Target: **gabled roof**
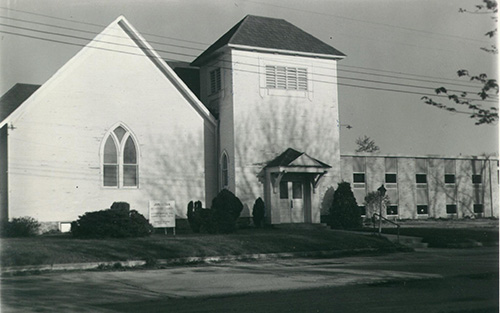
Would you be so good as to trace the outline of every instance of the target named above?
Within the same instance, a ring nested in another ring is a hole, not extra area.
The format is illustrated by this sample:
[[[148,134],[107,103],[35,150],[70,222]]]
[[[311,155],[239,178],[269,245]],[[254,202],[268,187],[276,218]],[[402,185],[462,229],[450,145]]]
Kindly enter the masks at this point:
[[[56,84],[58,80],[63,79],[65,76],[73,67],[80,66],[80,59],[84,58],[91,51],[96,50],[115,51],[116,45],[108,38],[102,38],[107,36],[108,32],[117,26],[121,28],[134,43],[136,45],[121,45],[120,51],[126,54],[145,55],[182,95],[187,101],[200,115],[210,126],[215,128],[217,123],[215,118],[211,115],[209,111],[183,81],[149,44],[132,25],[128,22],[124,16],[120,16],[109,25],[64,65],[50,78],[37,91],[33,90],[33,96],[29,99],[25,98],[22,102],[17,100],[16,112],[7,114],[9,119],[4,118],[0,119],[0,128],[11,119],[19,119],[36,101],[36,99],[42,97],[51,88],[50,86]]]
[[[300,167],[305,168],[303,167],[324,168],[331,168],[331,166],[316,159],[311,157],[303,152],[300,152],[294,149],[289,148],[274,159],[268,162],[264,168],[281,167]]]
[[[213,44],[197,58],[191,64],[198,66],[206,62],[215,51],[227,45],[238,45],[259,48],[264,48],[278,50],[301,52],[310,54],[331,55],[331,56],[344,57],[343,53],[313,36],[283,19],[279,19],[248,15],[233,27]]]
[[[174,71],[179,77],[196,96],[200,100],[200,71],[198,67],[191,66],[189,62],[175,61],[166,61],[166,62]]]
[[[0,122],[6,118],[14,111],[28,98],[40,87],[40,85],[26,84],[17,83],[3,95],[0,99]]]

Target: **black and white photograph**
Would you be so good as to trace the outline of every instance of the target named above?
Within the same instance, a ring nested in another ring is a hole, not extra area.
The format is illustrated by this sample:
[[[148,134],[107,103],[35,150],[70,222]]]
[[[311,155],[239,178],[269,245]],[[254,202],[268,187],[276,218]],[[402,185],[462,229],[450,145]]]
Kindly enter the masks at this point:
[[[499,247],[498,8],[497,0],[83,0],[0,0],[0,312],[322,312],[499,313]]]

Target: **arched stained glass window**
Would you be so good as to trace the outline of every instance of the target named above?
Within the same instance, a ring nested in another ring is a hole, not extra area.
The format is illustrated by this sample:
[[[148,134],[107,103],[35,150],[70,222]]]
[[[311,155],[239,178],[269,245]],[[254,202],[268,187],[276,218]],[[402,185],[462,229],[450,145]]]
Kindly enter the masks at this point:
[[[130,132],[123,126],[118,126],[109,133],[106,139],[103,151],[102,161],[103,185],[106,187],[138,187],[138,152],[137,145]]]

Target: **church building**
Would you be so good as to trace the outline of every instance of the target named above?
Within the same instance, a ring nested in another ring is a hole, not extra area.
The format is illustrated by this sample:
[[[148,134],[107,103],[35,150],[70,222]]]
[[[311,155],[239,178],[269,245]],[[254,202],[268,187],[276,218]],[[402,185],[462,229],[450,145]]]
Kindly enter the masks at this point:
[[[149,200],[174,202],[178,218],[185,218],[189,200],[201,200],[206,207],[220,190],[227,188],[237,195],[244,204],[244,215],[248,216],[257,197],[265,199],[267,223],[320,223],[320,216],[328,211],[320,206],[326,191],[343,180],[351,182],[358,204],[363,206],[364,196],[385,183],[391,202],[384,214],[394,218],[410,218],[484,216],[498,217],[498,159],[471,157],[383,156],[379,155],[341,155],[338,121],[337,62],[346,57],[343,53],[284,20],[248,15],[189,64],[164,61],[123,16],[115,20],[41,86],[18,84],[0,98],[0,219],[30,216],[44,223],[66,225],[86,212],[108,208],[114,201],[124,201],[147,218]]]

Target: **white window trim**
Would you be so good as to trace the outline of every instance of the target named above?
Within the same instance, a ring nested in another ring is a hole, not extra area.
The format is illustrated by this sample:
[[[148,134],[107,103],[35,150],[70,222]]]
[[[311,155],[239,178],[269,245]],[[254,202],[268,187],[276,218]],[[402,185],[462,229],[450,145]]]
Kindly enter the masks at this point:
[[[140,183],[140,176],[139,174],[141,154],[139,145],[135,135],[133,133],[124,123],[117,123],[110,128],[105,134],[101,143],[100,152],[100,176],[101,188],[108,189],[139,189]],[[118,151],[117,150],[118,163],[117,161],[118,169],[118,173],[117,186],[104,186],[104,148],[107,140],[110,136],[112,138]],[[123,157],[124,148],[128,138],[132,138],[136,151],[136,174],[137,184],[134,186],[124,186],[123,179],[123,170],[124,166]],[[121,127],[126,131],[120,143],[114,131],[114,130],[119,127]]]
[[[428,176],[429,168],[429,164],[428,160],[425,159],[425,164],[426,169],[425,172],[418,172],[417,169],[417,159],[415,159],[415,180],[416,188],[421,189],[428,189],[428,184],[429,174]],[[416,180],[416,175],[425,175],[426,177],[426,183],[418,183]]]
[[[313,99],[314,91],[313,74],[314,68],[312,62],[298,62],[296,61],[292,62],[282,59],[277,59],[265,58],[259,57],[259,79],[260,95],[262,98],[270,96],[280,96],[293,97],[308,98],[311,102]],[[293,68],[303,68],[307,70],[307,90],[281,89],[272,89],[267,87],[266,66],[281,66]]]
[[[391,217],[399,217],[400,211],[400,209],[399,204],[390,204],[386,206],[385,210],[386,216]],[[395,214],[388,214],[387,211],[388,207],[392,207],[390,206],[396,206],[397,208],[397,213]]]
[[[291,90],[304,91],[308,91],[309,87],[308,75],[308,71],[307,67],[297,67],[277,65],[266,65],[266,88],[271,89]]]
[[[385,170],[384,179],[385,187],[389,189],[398,189],[398,161],[396,158],[396,167],[395,171],[388,171],[387,168],[386,160],[384,158],[384,166]],[[386,177],[385,174],[392,174],[396,175],[396,182],[392,182],[390,183],[386,181]]]
[[[360,189],[366,189],[367,178],[366,171],[366,157],[354,157],[352,160],[352,170],[353,168],[352,175],[352,184],[353,188]],[[354,162],[355,158],[362,158],[363,160],[363,165],[364,171],[362,172],[355,171],[354,166]],[[354,182],[354,175],[356,174],[363,174],[364,176],[364,182]]]

